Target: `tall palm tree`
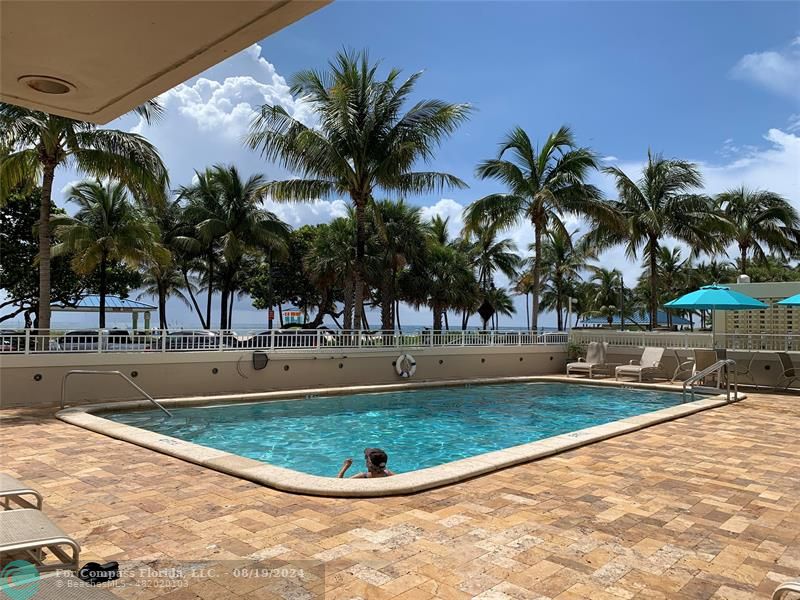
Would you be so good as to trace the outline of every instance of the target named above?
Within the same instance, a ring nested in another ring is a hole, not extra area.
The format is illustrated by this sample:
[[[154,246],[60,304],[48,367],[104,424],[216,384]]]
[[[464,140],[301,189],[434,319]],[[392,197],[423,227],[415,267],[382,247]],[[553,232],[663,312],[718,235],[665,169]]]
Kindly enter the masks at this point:
[[[743,186],[721,193],[715,197],[716,207],[731,225],[729,239],[738,246],[741,272],[747,274],[748,257],[751,253],[755,260],[763,262],[769,254],[778,255],[783,258],[797,250],[800,239],[800,217],[797,211],[788,200],[773,192],[760,190],[752,190]]]
[[[620,271],[616,269],[609,269],[591,265],[588,267],[591,275],[590,280],[594,287],[591,299],[591,313],[606,318],[609,326],[613,324],[613,319],[621,311],[620,301],[621,279],[622,275]]]
[[[40,216],[38,225],[39,247],[39,296],[37,326],[43,329],[50,328],[50,260],[51,256],[50,235],[50,223],[53,179],[56,171],[60,166],[69,165],[90,176],[113,179],[133,189],[145,191],[152,199],[159,199],[167,181],[166,169],[154,146],[138,134],[117,130],[101,129],[94,124],[11,105],[0,102],[0,130],[3,144],[8,150],[0,158],[0,202],[8,190],[21,185],[29,185],[35,179],[41,180]],[[160,107],[152,102],[138,108],[137,112],[148,119],[160,112]]]
[[[353,280],[354,258],[352,251],[355,234],[355,225],[352,219],[347,217],[338,217],[326,225],[321,226],[320,232],[304,262],[304,267],[310,278],[320,290],[323,300],[321,308],[333,303],[338,290],[341,290],[344,305],[342,326],[346,330],[352,329]],[[322,323],[322,315],[318,314],[314,322],[317,326]]]
[[[404,299],[416,307],[427,306],[432,309],[433,317],[432,327],[434,331],[441,331],[447,318],[447,311],[451,309],[464,311],[465,307],[475,305],[480,290],[468,255],[447,240],[447,220],[436,217],[429,223],[423,256],[412,264],[410,269],[403,273],[401,284]]]
[[[482,223],[490,222],[500,229],[508,228],[521,221],[528,221],[533,228],[534,246],[534,262],[532,272],[532,329],[538,329],[539,303],[542,279],[542,240],[548,231],[566,229],[561,217],[566,212],[604,220],[612,219],[613,215],[601,201],[601,192],[594,186],[586,183],[589,172],[597,167],[596,156],[587,148],[577,147],[571,130],[565,126],[550,134],[541,148],[536,148],[527,133],[520,127],[513,129],[502,142],[497,158],[487,160],[477,165],[476,174],[480,179],[494,179],[507,186],[508,192],[491,194],[471,204],[465,211],[466,227],[475,231]]]
[[[583,240],[574,240],[573,238],[577,232],[565,232],[561,230],[555,230],[548,233],[542,249],[542,259],[546,269],[544,276],[544,292],[542,296],[542,307],[556,312],[558,331],[562,331],[564,327],[564,309],[574,282],[580,279],[579,273],[585,266],[587,260],[594,258],[594,254]]]
[[[650,329],[656,328],[659,292],[659,282],[657,274],[658,249],[664,237],[671,237],[687,244],[696,252],[716,252],[722,250],[721,237],[712,233],[725,231],[726,220],[715,212],[712,201],[706,196],[690,193],[702,185],[702,177],[696,164],[682,160],[668,159],[648,151],[648,160],[639,179],[634,180],[617,167],[608,167],[603,170],[614,178],[619,199],[612,203],[622,218],[622,225],[616,230],[595,231],[595,237],[604,239],[599,245],[625,244],[627,256],[634,258],[641,249],[648,264]]]
[[[420,100],[404,112],[405,107],[422,73],[416,73],[404,81],[400,81],[400,70],[392,69],[384,80],[377,77],[378,64],[371,64],[367,53],[342,51],[332,60],[326,72],[304,71],[294,76],[290,90],[310,104],[320,121],[317,128],[309,127],[294,118],[281,106],[265,104],[252,125],[248,143],[251,148],[260,149],[263,156],[298,174],[299,178],[273,182],[267,187],[271,196],[278,201],[304,201],[348,195],[354,208],[356,225],[354,273],[354,328],[360,329],[364,294],[367,207],[377,188],[402,195],[435,192],[447,187],[463,188],[467,185],[456,177],[445,173],[413,170],[418,163],[430,161],[438,145],[468,117],[470,109],[466,104],[452,104],[437,100]]]
[[[517,252],[516,244],[509,238],[498,239],[498,229],[488,224],[475,231],[465,231],[465,239],[468,253],[475,268],[478,281],[482,289],[487,290],[494,286],[494,273],[499,272],[511,279],[516,276],[518,268],[521,264],[521,260]]]
[[[400,272],[413,261],[421,257],[425,242],[425,232],[421,220],[419,208],[408,205],[402,200],[396,202],[386,200],[375,203],[374,208],[377,253],[380,260],[379,279],[381,306],[381,330],[394,332],[396,324],[397,280]]]
[[[209,298],[207,308],[207,321],[210,325],[210,300],[214,281],[213,272],[215,263],[219,263],[221,280],[220,319],[220,329],[228,328],[228,304],[231,297],[233,280],[245,254],[253,250],[268,250],[275,253],[285,252],[288,232],[288,226],[272,213],[260,208],[265,182],[263,175],[254,175],[244,181],[235,166],[215,165],[202,173],[198,173],[194,184],[181,188],[180,196],[187,199],[186,218],[193,224],[199,240],[203,243],[208,264],[207,281],[209,288]]]
[[[183,268],[183,263],[188,257],[189,252],[196,250],[197,242],[192,236],[192,226],[184,220],[184,208],[180,198],[174,198],[162,204],[141,206],[144,216],[155,225],[157,247],[169,250],[149,257],[143,262],[144,291],[140,296],[149,296],[157,298],[159,309],[159,328],[167,329],[166,305],[168,297],[175,297],[190,307],[189,298],[201,319],[202,327],[206,326],[195,297],[194,284],[189,280],[187,270]],[[184,295],[183,290],[189,295]]]
[[[530,316],[530,308],[528,298],[531,292],[533,285],[533,276],[530,270],[522,270],[513,281],[513,291],[518,294],[525,295],[526,322],[528,331],[531,329]]]
[[[61,241],[52,248],[53,256],[72,254],[71,266],[78,274],[88,275],[99,269],[99,327],[105,327],[108,266],[114,261],[121,261],[135,268],[146,258],[166,253],[165,249],[155,246],[156,227],[142,215],[130,200],[127,189],[122,184],[115,182],[103,183],[87,180],[73,186],[68,192],[68,200],[77,204],[79,209],[73,218],[65,215],[53,217],[52,222],[55,235]]]

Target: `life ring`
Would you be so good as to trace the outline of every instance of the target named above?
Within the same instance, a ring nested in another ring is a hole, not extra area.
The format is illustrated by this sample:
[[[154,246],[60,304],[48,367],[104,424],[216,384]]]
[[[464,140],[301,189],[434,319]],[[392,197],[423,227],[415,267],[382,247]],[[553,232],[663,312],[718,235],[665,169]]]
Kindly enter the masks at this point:
[[[416,360],[412,355],[405,353],[398,356],[395,365],[396,372],[400,377],[409,378],[415,374],[417,366]]]

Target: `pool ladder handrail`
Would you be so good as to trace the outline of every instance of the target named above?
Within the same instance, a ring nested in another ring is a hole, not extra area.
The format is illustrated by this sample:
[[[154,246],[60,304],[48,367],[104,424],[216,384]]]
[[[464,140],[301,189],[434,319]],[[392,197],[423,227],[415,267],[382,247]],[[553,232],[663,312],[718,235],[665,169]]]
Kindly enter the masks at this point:
[[[738,401],[738,385],[736,369],[735,370],[736,361],[732,359],[723,359],[718,361],[706,368],[692,375],[683,382],[683,389],[682,393],[684,403],[686,400],[686,393],[688,388],[691,395],[691,400],[694,401],[695,383],[714,373],[717,373],[717,386],[721,381],[721,376],[724,371],[727,391],[727,401],[731,402],[731,373],[733,381],[734,401]]]
[[[117,370],[71,370],[65,374],[62,381],[61,398],[61,409],[65,409],[66,390],[68,378],[72,375],[115,375],[122,378],[145,397],[159,409],[172,418],[172,413],[123,373]]]
[[[792,581],[787,581],[779,585],[773,592],[772,596],[772,600],[780,600],[785,595],[789,593],[796,593],[800,594],[800,580],[790,580]]]

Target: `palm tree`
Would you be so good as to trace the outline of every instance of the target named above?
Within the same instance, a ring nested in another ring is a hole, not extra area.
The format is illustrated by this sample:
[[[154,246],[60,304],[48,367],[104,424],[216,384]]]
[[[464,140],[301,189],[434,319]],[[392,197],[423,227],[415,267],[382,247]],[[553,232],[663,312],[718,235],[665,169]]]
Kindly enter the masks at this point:
[[[338,217],[326,225],[321,226],[320,232],[304,262],[306,271],[319,290],[323,299],[321,307],[332,304],[336,295],[336,290],[341,290],[344,305],[343,314],[343,328],[347,330],[352,329],[352,311],[353,296],[352,281],[354,256],[352,252],[355,229],[353,219],[345,217]],[[322,323],[322,315],[318,314],[314,322],[317,326]]]
[[[688,291],[685,284],[688,278],[691,260],[689,259],[684,260],[680,249],[676,247],[670,249],[663,245],[658,248],[657,259],[657,276],[661,284],[662,295],[658,300],[660,305]],[[672,328],[672,311],[666,311],[667,326]]]
[[[99,288],[100,295],[99,328],[105,327],[105,317],[108,267],[112,261],[122,261],[135,268],[148,257],[166,253],[166,250],[155,245],[156,227],[143,216],[130,200],[126,187],[116,181],[103,184],[98,181],[84,181],[72,187],[68,192],[68,200],[77,204],[79,208],[74,217],[57,216],[52,219],[54,234],[61,241],[52,248],[53,256],[72,254],[71,266],[79,274],[87,276],[99,268]]]
[[[431,308],[433,315],[433,331],[441,331],[449,309],[463,310],[476,304],[479,290],[475,274],[467,254],[448,241],[447,232],[447,220],[437,216],[429,223],[423,256],[412,264],[409,270],[403,273],[401,284],[404,298],[415,307],[426,306]]]
[[[159,328],[167,329],[166,305],[168,297],[176,297],[190,307],[189,298],[201,319],[202,326],[206,327],[194,294],[194,284],[188,279],[188,270],[183,268],[189,251],[195,249],[196,241],[191,237],[192,227],[184,220],[184,208],[179,197],[162,204],[142,206],[143,213],[155,226],[158,246],[169,251],[148,257],[143,263],[144,291],[139,297],[148,296],[157,298],[159,309]],[[186,289],[188,297],[182,292]]]
[[[620,271],[616,269],[608,269],[601,267],[590,265],[588,268],[591,275],[590,281],[594,286],[591,301],[591,313],[606,318],[609,326],[613,324],[613,319],[621,311],[620,301],[621,279],[622,275]]]
[[[371,65],[366,51],[357,53],[342,51],[330,62],[327,72],[303,71],[294,76],[290,90],[310,104],[320,121],[317,128],[308,127],[294,118],[281,106],[265,104],[252,126],[248,141],[250,148],[260,149],[264,158],[298,174],[299,178],[273,182],[267,188],[276,201],[304,201],[348,195],[355,210],[354,327],[360,330],[363,311],[367,208],[377,188],[403,195],[438,191],[448,187],[463,188],[467,185],[456,177],[445,173],[414,171],[415,164],[430,161],[437,146],[467,119],[470,109],[466,104],[451,104],[438,100],[420,100],[404,113],[403,109],[422,73],[416,73],[401,83],[399,70],[392,69],[385,80],[378,79],[376,63]]]
[[[619,199],[612,203],[622,218],[622,226],[616,230],[595,231],[595,239],[601,245],[624,243],[629,257],[634,258],[641,248],[648,264],[650,329],[656,328],[657,322],[659,280],[657,276],[658,249],[662,239],[668,236],[687,244],[696,252],[715,252],[722,249],[721,237],[712,233],[724,231],[726,221],[714,211],[713,204],[707,196],[689,193],[702,185],[702,179],[698,166],[690,162],[674,159],[667,159],[648,151],[648,160],[640,178],[635,181],[617,167],[606,167],[604,172],[614,177]]]
[[[494,274],[498,271],[510,279],[514,278],[521,263],[517,250],[516,244],[510,238],[498,239],[498,232],[496,228],[490,225],[486,225],[475,231],[465,231],[465,242],[467,242],[467,251],[475,268],[478,281],[482,289],[489,290],[494,284]]]
[[[491,305],[494,310],[494,314],[492,316],[492,320],[494,324],[494,329],[497,329],[499,325],[499,315],[512,316],[516,311],[512,299],[506,290],[501,287],[493,287],[482,292],[484,301]],[[487,326],[484,324],[484,330]]]
[[[769,253],[784,258],[797,250],[800,237],[800,216],[790,202],[776,193],[760,190],[751,190],[743,186],[718,194],[715,199],[717,208],[732,226],[729,239],[738,245],[741,272],[747,274],[748,256],[751,252],[756,260],[764,262]]]
[[[531,292],[533,284],[533,277],[530,270],[524,270],[519,273],[513,283],[513,291],[518,294],[525,295],[525,299],[526,319],[527,329],[531,330],[530,315],[530,309],[528,299],[528,297]]]
[[[542,147],[537,149],[525,131],[518,126],[508,134],[501,144],[497,158],[484,161],[476,168],[476,175],[482,179],[493,179],[503,183],[509,192],[491,194],[471,204],[464,213],[467,229],[477,230],[481,223],[490,222],[500,229],[506,229],[523,220],[531,222],[534,239],[534,262],[532,272],[532,329],[538,329],[539,302],[542,278],[542,239],[549,230],[566,230],[561,216],[565,213],[580,214],[603,220],[611,219],[614,215],[602,204],[599,189],[585,182],[589,172],[597,167],[595,155],[587,148],[577,147],[572,132],[566,126],[550,134]]]
[[[167,172],[154,146],[137,134],[118,130],[100,129],[94,124],[23,108],[10,104],[0,103],[0,128],[3,146],[9,149],[0,159],[0,202],[7,191],[17,186],[29,185],[35,179],[41,179],[40,217],[38,226],[39,248],[39,294],[37,326],[43,329],[50,328],[50,223],[53,181],[56,169],[67,164],[90,176],[115,180],[134,190],[142,190],[155,200],[159,199],[167,181]],[[149,119],[160,111],[160,107],[152,102],[138,108],[137,112]]]
[[[379,278],[381,309],[381,330],[394,332],[396,324],[397,280],[400,272],[413,261],[421,257],[425,242],[425,233],[421,220],[419,208],[410,206],[403,201],[395,202],[386,200],[374,203],[374,212],[377,253],[380,261]]]
[[[215,165],[202,173],[196,172],[196,183],[180,189],[180,197],[188,199],[186,214],[187,220],[193,224],[198,238],[203,245],[206,258],[208,293],[206,320],[210,326],[210,307],[213,290],[215,264],[219,267],[221,291],[220,308],[220,329],[228,328],[228,304],[231,297],[233,280],[246,252],[253,250],[268,250],[275,253],[285,252],[288,227],[276,215],[259,207],[263,196],[265,181],[263,175],[254,175],[244,181],[235,166]]]
[[[587,260],[594,258],[594,254],[582,240],[574,241],[573,237],[578,231],[566,232],[559,230],[548,232],[548,234],[542,248],[542,260],[547,269],[544,278],[544,291],[542,295],[542,308],[556,311],[558,331],[562,331],[564,327],[564,306],[570,296],[572,284],[580,279],[580,271],[585,268]]]

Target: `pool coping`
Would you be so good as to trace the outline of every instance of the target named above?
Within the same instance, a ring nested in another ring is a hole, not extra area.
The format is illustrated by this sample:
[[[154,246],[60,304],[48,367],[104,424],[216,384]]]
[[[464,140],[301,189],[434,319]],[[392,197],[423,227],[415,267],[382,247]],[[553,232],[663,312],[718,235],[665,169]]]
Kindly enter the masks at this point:
[[[539,459],[706,410],[729,404],[724,393],[651,412],[535,441],[385,478],[369,479],[342,479],[307,474],[113,421],[94,414],[119,410],[153,408],[149,401],[133,401],[97,404],[60,410],[54,415],[64,422],[227,474],[283,491],[308,495],[331,497],[375,497],[410,494],[459,482],[502,469]],[[539,382],[583,384],[677,392],[675,386],[546,376],[456,380],[363,386],[354,386],[246,394],[235,394],[158,400],[166,407],[194,406],[293,399],[302,400],[307,396],[324,396],[449,386]],[[747,397],[739,392],[738,401]]]

